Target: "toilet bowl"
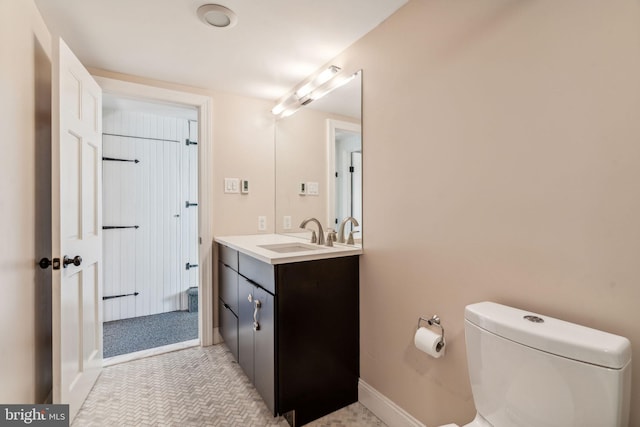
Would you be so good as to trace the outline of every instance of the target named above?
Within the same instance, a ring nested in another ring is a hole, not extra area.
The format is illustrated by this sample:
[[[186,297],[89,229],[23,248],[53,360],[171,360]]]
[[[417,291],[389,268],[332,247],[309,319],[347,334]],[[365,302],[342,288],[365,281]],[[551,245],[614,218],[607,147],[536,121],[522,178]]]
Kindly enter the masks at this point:
[[[629,419],[631,379],[631,347],[628,339],[615,335],[545,316],[490,302],[482,302],[465,307],[465,338],[467,350],[468,368],[477,415],[474,420],[462,427],[539,427],[627,427]],[[440,427],[460,427],[456,424],[447,424]]]

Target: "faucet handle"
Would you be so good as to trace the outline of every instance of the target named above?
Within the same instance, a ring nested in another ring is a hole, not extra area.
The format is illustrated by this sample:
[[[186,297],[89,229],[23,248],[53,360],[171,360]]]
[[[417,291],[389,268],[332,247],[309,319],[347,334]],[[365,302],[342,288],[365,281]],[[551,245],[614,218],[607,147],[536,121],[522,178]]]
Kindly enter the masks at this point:
[[[353,245],[355,244],[353,236],[354,233],[358,233],[359,231],[360,230],[356,230],[354,231],[350,231],[347,241],[348,246],[349,245]]]
[[[327,232],[326,246],[331,247],[333,247],[333,241],[334,243],[337,239],[337,234],[335,230],[331,228],[329,228]]]
[[[310,230],[312,231],[310,243],[317,243],[317,235],[315,230]]]

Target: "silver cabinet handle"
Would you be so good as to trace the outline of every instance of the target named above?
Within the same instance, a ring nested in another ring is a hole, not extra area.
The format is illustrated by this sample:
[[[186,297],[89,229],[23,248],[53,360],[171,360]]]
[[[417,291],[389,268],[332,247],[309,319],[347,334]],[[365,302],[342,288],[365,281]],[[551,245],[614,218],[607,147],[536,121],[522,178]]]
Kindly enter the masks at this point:
[[[255,306],[253,315],[254,321],[253,327],[254,331],[259,331],[260,329],[260,325],[257,319],[258,311],[261,307],[261,301],[257,300],[254,300],[254,306]]]

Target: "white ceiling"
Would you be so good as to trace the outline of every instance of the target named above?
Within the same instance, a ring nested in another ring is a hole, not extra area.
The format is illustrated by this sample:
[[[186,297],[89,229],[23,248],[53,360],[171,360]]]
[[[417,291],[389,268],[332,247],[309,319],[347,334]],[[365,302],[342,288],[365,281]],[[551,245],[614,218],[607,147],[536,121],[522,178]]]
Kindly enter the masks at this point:
[[[272,100],[276,100],[380,23],[409,0],[222,0],[218,1],[194,0],[34,0],[53,36],[61,35],[86,66],[188,85]],[[208,3],[219,3],[231,9],[238,15],[238,25],[227,29],[208,27],[199,20],[196,14],[197,7]]]

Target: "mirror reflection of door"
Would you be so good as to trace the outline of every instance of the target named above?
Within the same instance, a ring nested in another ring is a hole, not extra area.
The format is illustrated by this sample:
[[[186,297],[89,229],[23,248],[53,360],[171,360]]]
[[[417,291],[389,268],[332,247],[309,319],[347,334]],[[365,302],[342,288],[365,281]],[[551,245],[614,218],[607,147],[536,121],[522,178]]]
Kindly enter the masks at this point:
[[[357,220],[360,226],[355,228],[360,232],[355,237],[356,241],[361,240],[363,227],[362,208],[363,204],[362,195],[362,150],[351,153],[352,164],[351,183],[351,204],[352,216]]]
[[[361,172],[362,154],[362,145],[360,132],[351,130],[341,129],[336,129],[335,134],[335,158],[336,172],[335,176],[336,180],[335,189],[335,219],[334,221],[337,227],[345,217],[354,217],[361,226],[354,229],[361,231],[362,221],[362,176]],[[351,222],[345,226],[345,234],[353,230]],[[359,239],[359,235],[354,236]]]

